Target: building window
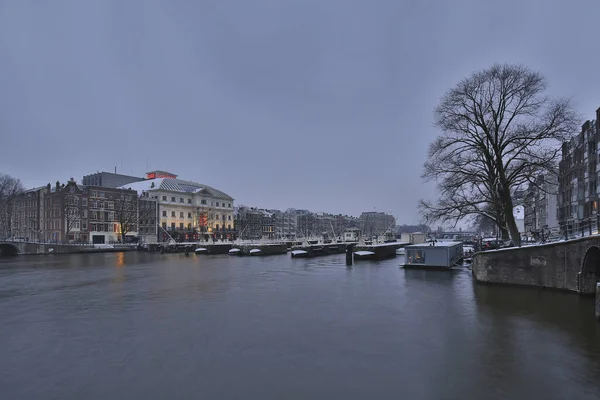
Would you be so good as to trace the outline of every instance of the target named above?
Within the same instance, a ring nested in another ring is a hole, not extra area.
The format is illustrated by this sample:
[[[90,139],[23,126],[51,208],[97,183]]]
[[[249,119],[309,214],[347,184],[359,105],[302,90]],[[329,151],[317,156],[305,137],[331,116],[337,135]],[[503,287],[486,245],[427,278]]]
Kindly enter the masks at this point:
[[[188,212],[188,218],[192,218],[191,212]]]
[[[180,198],[179,201],[180,199],[180,203],[184,203],[184,198]]]
[[[201,199],[201,203],[202,205],[206,205],[207,203],[206,199]]]
[[[211,201],[211,206],[214,206],[214,201]]]
[[[162,216],[165,217],[167,217],[167,211],[165,210],[162,211]]]
[[[176,216],[175,211],[172,211],[171,213],[171,217],[175,217]]]
[[[175,197],[171,197],[171,202],[176,202],[176,198]]]
[[[82,206],[87,206],[87,198],[82,198]]]
[[[167,227],[167,223],[166,222],[162,222],[162,227],[165,231]]]
[[[184,224],[182,223],[180,223],[180,230],[183,230],[184,228]]]
[[[167,201],[167,196],[162,196],[162,200],[165,201]]]
[[[216,207],[219,207],[220,205],[220,203],[218,202],[216,202]]]
[[[216,224],[215,227],[215,228],[218,232],[219,228],[219,224]]]
[[[83,220],[85,221],[82,221],[81,226],[82,230],[87,230],[87,221]]]
[[[219,221],[219,216],[217,213],[215,217],[217,221],[218,219]]]
[[[231,215],[228,215],[228,220],[231,220]]]
[[[192,199],[190,198],[188,198],[187,201],[188,204],[191,204],[192,203]]]
[[[173,230],[177,229],[175,227],[176,224],[175,223],[171,223],[171,230],[175,231]]]
[[[228,224],[227,229],[230,230],[231,230],[231,224]]]
[[[107,208],[110,209],[114,209],[114,202],[112,201],[108,201],[107,204]]]
[[[232,207],[231,203],[228,203],[228,208],[231,208]]]
[[[180,212],[180,218],[183,218],[184,216],[184,212]]]
[[[188,223],[187,229],[190,230],[192,229],[192,224],[190,223]]]

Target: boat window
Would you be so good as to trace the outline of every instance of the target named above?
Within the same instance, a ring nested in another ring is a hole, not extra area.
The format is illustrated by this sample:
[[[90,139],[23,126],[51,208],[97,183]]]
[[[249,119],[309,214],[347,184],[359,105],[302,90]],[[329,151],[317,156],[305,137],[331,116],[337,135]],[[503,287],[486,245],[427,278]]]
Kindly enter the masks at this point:
[[[408,262],[409,263],[417,264],[421,264],[425,263],[425,251],[423,250],[408,250],[407,254]]]

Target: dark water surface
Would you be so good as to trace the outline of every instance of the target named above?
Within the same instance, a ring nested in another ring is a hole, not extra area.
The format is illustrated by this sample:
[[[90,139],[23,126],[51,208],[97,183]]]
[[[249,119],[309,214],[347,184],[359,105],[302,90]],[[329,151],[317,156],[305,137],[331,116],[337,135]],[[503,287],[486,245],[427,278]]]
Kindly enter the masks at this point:
[[[343,255],[307,260],[278,256],[262,258],[115,253],[91,255],[47,256],[0,259],[0,399],[474,399],[600,399],[600,326],[593,317],[593,300],[566,293],[473,284],[470,271],[431,271],[399,269],[397,260],[375,263],[363,262],[347,269]]]

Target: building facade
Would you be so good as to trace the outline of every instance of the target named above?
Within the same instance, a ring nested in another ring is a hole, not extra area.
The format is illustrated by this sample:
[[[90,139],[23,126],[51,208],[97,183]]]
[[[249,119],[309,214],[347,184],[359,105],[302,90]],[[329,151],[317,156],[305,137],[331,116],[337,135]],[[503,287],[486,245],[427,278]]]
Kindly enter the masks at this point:
[[[570,140],[562,144],[562,155],[559,165],[558,190],[558,218],[561,234],[567,236],[582,233],[594,225],[597,231],[598,219],[598,148],[600,112],[600,107],[596,112],[596,120],[588,120],[582,126],[581,132]]]
[[[45,214],[44,208],[45,202],[45,197],[49,191],[47,187],[40,187],[33,189],[27,190],[16,197],[12,203],[11,222],[9,225],[9,237],[35,241],[39,241],[43,239],[43,217]]]
[[[554,232],[558,232],[559,226],[557,215],[558,205],[558,177],[554,174],[545,174],[537,177],[535,181],[530,184],[526,192],[524,200],[524,231],[527,236],[535,238],[542,238],[547,237]]]
[[[14,203],[13,226],[14,236],[27,240],[51,243],[105,244],[123,242],[156,242],[157,233],[156,222],[157,201],[148,197],[139,197],[135,191],[115,188],[79,185],[72,178],[65,183],[56,182],[55,186],[48,185],[44,187],[28,190],[17,197]]]
[[[261,210],[254,208],[243,206],[236,210],[235,224],[237,237],[244,240],[258,240],[263,238],[264,230],[263,225],[265,218],[265,214]]]
[[[163,171],[153,171],[147,173],[145,180],[121,186],[121,188],[135,190],[140,196],[147,192],[149,197],[157,202],[158,212],[158,231],[159,241],[173,240],[180,241],[235,239],[234,216],[234,199],[220,190],[195,182],[178,179],[176,175]]]
[[[395,219],[392,215],[382,212],[363,212],[359,218],[359,227],[363,234],[371,237],[381,235],[389,231],[394,232],[396,231],[395,223]]]
[[[312,213],[304,213],[297,215],[297,229],[296,238],[305,238],[314,237],[319,235],[316,215]]]

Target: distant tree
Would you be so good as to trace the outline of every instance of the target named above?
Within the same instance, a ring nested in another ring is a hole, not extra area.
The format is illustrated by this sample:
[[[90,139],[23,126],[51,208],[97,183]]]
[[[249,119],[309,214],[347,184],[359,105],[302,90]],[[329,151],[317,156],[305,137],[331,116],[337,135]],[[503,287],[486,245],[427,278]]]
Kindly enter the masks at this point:
[[[553,173],[560,151],[559,143],[568,139],[576,129],[577,117],[568,99],[552,99],[545,95],[546,81],[542,75],[523,66],[509,65],[495,65],[490,68],[475,73],[445,94],[435,111],[436,125],[443,131],[430,146],[423,174],[424,180],[438,182],[439,198],[437,202],[420,201],[420,209],[427,222],[441,221],[453,223],[479,215],[484,215],[495,222],[505,237],[510,236],[516,243],[520,243],[520,235],[514,218],[512,193],[518,188],[532,181],[541,173]]]
[[[404,224],[396,226],[396,230],[397,234],[406,233],[414,233],[419,232],[426,233],[431,231],[430,227],[424,224],[413,225],[409,225]]]
[[[6,238],[12,236],[12,224],[14,208],[14,199],[25,190],[20,180],[4,173],[0,173],[0,238]]]
[[[64,242],[68,242],[70,234],[74,229],[80,229],[81,219],[81,202],[79,196],[76,194],[70,193],[65,195],[63,205],[62,214],[65,226],[65,233]]]
[[[137,193],[131,190],[131,194],[121,194],[119,198],[115,199],[115,204],[114,209],[116,221],[119,225],[120,230],[119,234],[121,238],[121,242],[125,244],[125,238],[128,233],[139,231],[140,220],[147,218],[154,217],[155,207],[149,207],[149,203],[145,201],[143,196],[138,197]]]

